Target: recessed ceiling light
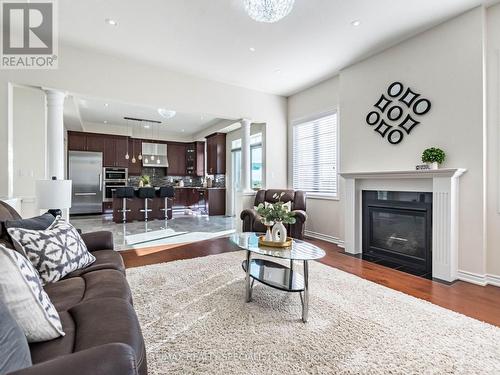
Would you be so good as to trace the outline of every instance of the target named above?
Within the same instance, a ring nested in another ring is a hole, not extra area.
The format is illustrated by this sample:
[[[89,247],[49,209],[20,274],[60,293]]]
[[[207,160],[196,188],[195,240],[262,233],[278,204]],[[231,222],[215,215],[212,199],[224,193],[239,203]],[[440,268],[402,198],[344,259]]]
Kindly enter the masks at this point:
[[[105,102],[104,107],[108,108],[110,106],[108,105],[110,104],[106,103]]]
[[[106,120],[103,121],[105,125],[106,124],[109,122]]]
[[[355,27],[357,27],[361,25],[361,21],[359,20],[355,20],[351,22],[351,25]]]
[[[281,74],[281,70],[280,69],[276,69],[274,72],[277,74]]]
[[[105,21],[108,25],[114,26],[118,26],[118,22],[115,20],[110,18],[106,18]]]
[[[257,50],[253,47],[250,47],[249,50],[250,52],[254,52]]]
[[[163,117],[167,119],[173,118],[176,114],[176,111],[174,110],[168,110],[164,108],[159,108],[158,111],[159,114]]]
[[[181,129],[181,132],[184,132],[185,130],[186,129]]]

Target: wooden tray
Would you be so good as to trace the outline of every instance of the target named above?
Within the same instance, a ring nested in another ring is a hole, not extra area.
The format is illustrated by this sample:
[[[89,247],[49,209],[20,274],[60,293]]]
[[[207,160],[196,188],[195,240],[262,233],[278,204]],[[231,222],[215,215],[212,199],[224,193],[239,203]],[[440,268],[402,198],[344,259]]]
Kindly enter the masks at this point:
[[[259,245],[268,247],[285,248],[292,246],[293,239],[291,237],[287,237],[287,241],[283,242],[265,241],[265,236],[259,236]]]

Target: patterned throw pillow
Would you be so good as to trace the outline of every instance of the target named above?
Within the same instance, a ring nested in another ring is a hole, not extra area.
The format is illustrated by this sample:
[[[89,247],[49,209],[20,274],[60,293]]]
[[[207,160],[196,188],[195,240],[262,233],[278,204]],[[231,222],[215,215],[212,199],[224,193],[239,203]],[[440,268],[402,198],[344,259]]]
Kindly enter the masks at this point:
[[[27,338],[28,342],[37,342],[50,340],[64,335],[59,315],[46,293],[43,289],[42,284],[37,272],[34,268],[30,261],[16,251],[0,246],[0,300],[7,308],[12,316],[23,331]]]
[[[95,261],[95,257],[88,251],[86,246],[77,230],[69,223],[58,217],[50,227],[46,230],[32,230],[17,228],[8,228],[8,232],[12,239],[17,250],[24,253],[34,266],[39,273],[41,279],[44,284],[58,281],[65,276],[73,271],[87,267]]]

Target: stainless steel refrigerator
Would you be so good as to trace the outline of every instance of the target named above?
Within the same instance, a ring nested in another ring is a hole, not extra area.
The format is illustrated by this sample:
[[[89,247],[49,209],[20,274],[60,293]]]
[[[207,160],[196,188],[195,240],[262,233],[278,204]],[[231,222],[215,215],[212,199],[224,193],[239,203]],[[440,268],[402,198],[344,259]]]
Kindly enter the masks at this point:
[[[70,210],[70,214],[85,214],[102,213],[103,192],[102,169],[103,156],[101,152],[69,151],[68,163],[69,171],[69,179],[72,180],[72,206]]]

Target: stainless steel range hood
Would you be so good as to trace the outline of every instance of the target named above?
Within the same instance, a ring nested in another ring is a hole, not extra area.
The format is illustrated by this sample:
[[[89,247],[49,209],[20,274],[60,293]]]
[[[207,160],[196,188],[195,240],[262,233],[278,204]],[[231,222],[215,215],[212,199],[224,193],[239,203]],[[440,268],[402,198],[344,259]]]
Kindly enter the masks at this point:
[[[168,161],[167,154],[167,144],[148,143],[144,142],[142,144],[142,165],[145,167],[169,167]]]

